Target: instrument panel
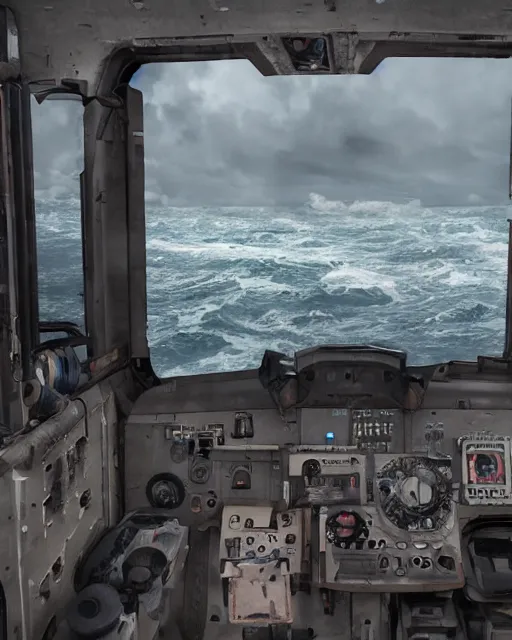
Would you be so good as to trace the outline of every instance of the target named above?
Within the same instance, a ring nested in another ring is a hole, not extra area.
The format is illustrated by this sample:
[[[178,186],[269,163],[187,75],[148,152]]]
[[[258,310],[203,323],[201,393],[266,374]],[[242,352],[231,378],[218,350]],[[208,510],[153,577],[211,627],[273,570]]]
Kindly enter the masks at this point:
[[[289,619],[291,596],[305,585],[329,592],[434,593],[462,588],[472,566],[463,549],[466,526],[477,518],[494,518],[512,501],[512,459],[509,388],[504,385],[438,376],[435,370],[409,372],[401,354],[372,348],[362,350],[309,350],[296,355],[294,369],[277,354],[267,353],[259,370],[199,377],[195,382],[178,378],[140,397],[126,426],[126,502],[129,509],[147,507],[171,509],[184,527],[219,527],[220,535],[218,553],[220,577],[231,584],[230,594],[249,594],[257,566],[271,580],[281,617]],[[231,595],[226,602],[232,623],[250,620],[258,611],[239,610]],[[488,397],[496,397],[496,408],[490,408]]]
[[[370,589],[390,592],[420,589],[424,591],[457,588],[464,584],[456,503],[453,498],[452,474],[449,462],[410,455],[370,454],[313,451],[290,453],[289,477],[300,476],[302,481],[296,488],[297,504],[307,504],[313,507],[312,528],[313,583],[332,590],[351,591]]]

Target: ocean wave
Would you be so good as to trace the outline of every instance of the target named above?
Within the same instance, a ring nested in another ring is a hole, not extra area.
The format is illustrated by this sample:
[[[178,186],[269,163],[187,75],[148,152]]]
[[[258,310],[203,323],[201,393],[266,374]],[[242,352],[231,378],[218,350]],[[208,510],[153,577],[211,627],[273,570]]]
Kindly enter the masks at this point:
[[[392,301],[400,301],[400,296],[395,281],[388,275],[367,269],[359,268],[348,265],[345,265],[322,276],[321,282],[325,284],[328,291],[332,292],[340,289],[365,291],[371,294],[373,290],[387,294]]]
[[[309,208],[321,213],[338,213],[361,214],[366,216],[398,214],[413,213],[424,215],[428,215],[432,210],[423,208],[420,200],[414,199],[402,204],[385,201],[361,201],[357,200],[349,203],[342,201],[337,201],[329,200],[321,194],[311,193],[308,202],[306,203]]]
[[[412,362],[475,358],[479,354],[498,354],[502,351],[509,207],[426,208],[418,201],[403,203],[364,201],[345,203],[313,194],[303,207],[174,208],[147,203],[147,263],[149,335],[153,365],[161,375],[256,367],[266,347],[290,352],[319,343],[346,343],[379,342],[406,349]],[[83,289],[80,242],[80,218],[76,200],[49,199],[38,202],[38,231],[42,319],[76,319],[82,313],[80,293]]]

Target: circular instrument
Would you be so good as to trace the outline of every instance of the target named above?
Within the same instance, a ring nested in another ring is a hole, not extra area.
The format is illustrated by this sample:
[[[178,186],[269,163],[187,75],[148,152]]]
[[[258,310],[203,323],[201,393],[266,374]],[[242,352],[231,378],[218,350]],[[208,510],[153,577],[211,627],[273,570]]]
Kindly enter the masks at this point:
[[[367,526],[365,521],[358,513],[350,511],[343,510],[329,517],[326,523],[326,534],[327,540],[335,546],[340,548],[344,548],[351,543],[359,539],[366,539],[369,534]]]
[[[392,460],[381,469],[377,475],[378,499],[386,517],[394,524],[401,529],[408,530],[431,530],[439,528],[446,522],[451,510],[451,485],[449,475],[449,469],[444,470],[434,461],[428,458],[405,457]]]
[[[153,476],[146,486],[146,495],[148,500],[153,507],[168,509],[174,509],[180,506],[183,502],[185,498],[185,489],[183,484],[177,476],[169,473],[164,473]]]
[[[505,484],[505,466],[502,456],[492,452],[480,452],[468,454],[469,479],[472,484]]]

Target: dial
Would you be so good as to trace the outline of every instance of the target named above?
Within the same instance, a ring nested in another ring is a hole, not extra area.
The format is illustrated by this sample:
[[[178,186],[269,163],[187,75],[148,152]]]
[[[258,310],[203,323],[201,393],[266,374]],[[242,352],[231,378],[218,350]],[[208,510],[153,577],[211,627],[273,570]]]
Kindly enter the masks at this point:
[[[168,509],[174,509],[180,506],[183,502],[185,498],[185,489],[183,484],[177,476],[169,473],[162,473],[154,476],[148,483],[146,490],[146,495],[148,500],[153,507]]]
[[[369,534],[367,524],[359,514],[355,512],[343,510],[329,517],[326,523],[326,536],[328,541],[337,547],[344,548],[351,543],[359,539],[366,539]]]
[[[377,477],[378,498],[385,515],[391,522],[401,529],[410,530],[430,530],[439,528],[445,523],[451,511],[451,499],[452,495],[450,479],[451,470],[447,467],[441,467],[434,461],[427,458],[404,457],[392,460],[388,463],[378,472]]]

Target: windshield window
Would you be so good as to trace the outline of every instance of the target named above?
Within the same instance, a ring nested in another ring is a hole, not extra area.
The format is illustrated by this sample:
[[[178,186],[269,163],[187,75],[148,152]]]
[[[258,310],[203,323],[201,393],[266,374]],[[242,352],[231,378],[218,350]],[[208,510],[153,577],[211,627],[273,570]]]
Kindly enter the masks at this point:
[[[84,278],[82,260],[82,242],[80,188],[80,174],[83,169],[83,108],[81,102],[48,100],[39,105],[33,97],[31,106],[32,112],[34,159],[34,175],[38,269],[39,319],[46,322],[65,321],[75,323],[84,331]],[[45,333],[40,339],[50,339],[58,336]]]
[[[152,362],[159,374],[194,373],[257,366],[266,347],[290,353],[320,343],[371,343],[406,349],[411,363],[475,358],[479,354],[500,354],[503,348],[506,266],[508,167],[510,117],[509,60],[386,60],[371,76],[263,77],[245,60],[144,66],[132,82],[145,96],[146,205],[148,261],[148,304]]]
[[[148,324],[152,364],[160,376],[257,367],[266,348],[290,352],[321,343],[369,343],[405,349],[414,364],[501,354],[504,340],[508,196],[511,62],[507,60],[389,59],[370,76],[263,77],[247,60],[145,65],[131,81],[144,94],[148,304]],[[49,101],[33,108],[41,317],[45,320],[68,319],[83,324],[83,283],[79,204],[79,173],[83,165],[80,103]]]

